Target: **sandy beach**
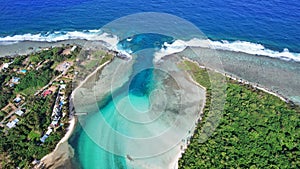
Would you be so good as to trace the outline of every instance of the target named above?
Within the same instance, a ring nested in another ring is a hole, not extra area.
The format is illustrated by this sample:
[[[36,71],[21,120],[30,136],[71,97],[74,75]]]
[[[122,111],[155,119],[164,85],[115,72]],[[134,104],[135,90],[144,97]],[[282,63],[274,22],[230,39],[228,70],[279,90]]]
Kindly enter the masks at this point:
[[[70,159],[74,156],[74,151],[72,147],[68,144],[68,140],[71,136],[72,135],[78,121],[75,115],[75,112],[72,112],[70,117],[69,126],[65,135],[59,142],[56,146],[56,148],[50,153],[42,158],[40,164],[35,167],[38,168],[42,167],[49,168],[58,168],[65,165],[70,165],[72,164],[68,164]],[[70,99],[72,102],[74,99],[74,95],[77,90],[81,87],[88,81],[89,81],[91,77],[95,75],[100,70],[112,61],[110,60],[104,63],[96,68],[95,70],[86,77],[84,81],[80,82],[80,84],[75,88],[71,94]],[[69,106],[73,108],[74,105]],[[70,104],[74,104],[72,103],[70,102]],[[59,161],[58,159],[59,156]]]
[[[245,85],[250,85],[255,88],[259,90],[261,90],[265,92],[273,95],[277,97],[286,102],[288,102],[288,99],[284,97],[277,93],[275,93],[268,89],[264,87],[260,87],[256,85],[255,84],[239,78],[233,76],[216,70],[212,70],[206,67],[202,66],[197,62],[188,58],[184,57],[183,58],[183,59],[197,64],[201,69],[207,69],[211,71],[214,71],[223,75],[224,76],[228,77],[229,79],[234,80]],[[175,150],[178,150],[174,152],[177,153],[176,158],[173,159],[168,168],[171,169],[178,169],[178,162],[187,147],[188,147],[189,143],[188,139],[192,137],[192,134],[188,134],[184,139],[185,140],[181,142],[176,146]],[[205,88],[196,82],[193,78],[189,76],[189,80],[191,81],[200,87],[204,89],[206,89]],[[203,106],[201,109],[201,114],[202,114],[205,103],[205,99],[203,105]],[[196,129],[194,128],[190,131],[194,131]]]
[[[68,159],[72,158],[74,155],[74,151],[72,147],[68,144],[68,140],[72,134],[76,126],[76,117],[73,116],[70,120],[68,129],[65,135],[59,142],[56,146],[54,150],[50,153],[45,156],[40,160],[40,164],[36,165],[35,168],[55,168],[64,167],[68,166]]]

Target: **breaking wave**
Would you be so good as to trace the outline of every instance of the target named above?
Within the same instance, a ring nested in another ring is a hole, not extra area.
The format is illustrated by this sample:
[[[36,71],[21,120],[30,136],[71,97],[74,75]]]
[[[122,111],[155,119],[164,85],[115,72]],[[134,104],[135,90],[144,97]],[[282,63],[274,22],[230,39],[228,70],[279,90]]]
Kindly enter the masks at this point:
[[[228,51],[241,52],[253,55],[259,55],[266,56],[283,60],[287,61],[291,61],[300,62],[300,53],[295,53],[291,52],[286,48],[282,51],[277,51],[269,49],[265,47],[261,44],[244,41],[236,41],[230,42],[226,40],[215,41],[208,39],[205,40],[201,39],[192,39],[188,41],[177,40],[170,44],[165,43],[160,50],[156,53],[155,60],[157,61],[162,57],[166,55],[179,52],[183,50],[188,46],[209,48]],[[32,34],[28,33],[28,34],[8,36],[4,37],[0,37],[0,45],[7,45],[23,41],[33,41],[50,42],[54,42],[72,39],[97,40],[101,40],[106,42],[112,47],[116,47],[119,41],[118,37],[106,33],[99,29],[94,30],[76,31],[58,31],[50,32],[42,34],[43,33]],[[126,40],[131,42],[131,37]]]
[[[282,51],[276,51],[266,48],[261,44],[254,43],[245,41],[238,41],[230,42],[226,40],[217,41],[213,41],[209,39],[204,40],[202,39],[192,39],[188,41],[178,40],[177,40],[170,44],[166,43],[164,45],[160,50],[156,53],[155,60],[156,61],[160,60],[163,56],[183,51],[186,47],[190,46],[191,47],[198,47],[209,48],[219,50],[238,52],[240,52],[253,55],[258,55],[281,59],[281,60],[290,61],[300,62],[300,53],[295,53],[291,52],[286,48]]]

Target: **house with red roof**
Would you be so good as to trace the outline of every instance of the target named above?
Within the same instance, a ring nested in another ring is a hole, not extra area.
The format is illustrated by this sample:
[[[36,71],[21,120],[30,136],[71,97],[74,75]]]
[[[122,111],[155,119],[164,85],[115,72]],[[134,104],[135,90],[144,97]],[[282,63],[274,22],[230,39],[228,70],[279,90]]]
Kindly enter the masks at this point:
[[[52,91],[50,90],[46,90],[42,93],[43,97],[49,96],[48,95],[52,94]]]

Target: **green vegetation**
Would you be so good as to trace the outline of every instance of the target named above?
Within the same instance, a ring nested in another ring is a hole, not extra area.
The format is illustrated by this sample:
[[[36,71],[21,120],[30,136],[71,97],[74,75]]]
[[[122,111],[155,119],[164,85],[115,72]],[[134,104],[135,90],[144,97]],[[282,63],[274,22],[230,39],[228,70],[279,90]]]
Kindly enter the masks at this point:
[[[11,98],[13,93],[9,90],[2,90],[0,87],[0,108],[2,108],[6,105],[8,104],[8,100]]]
[[[57,93],[52,94],[42,98],[41,94],[34,96],[37,91],[48,84],[53,79],[58,77],[62,73],[54,69],[57,65],[61,64],[68,59],[71,63],[79,52],[79,47],[68,55],[63,55],[62,53],[66,48],[70,49],[72,46],[67,46],[50,48],[49,50],[42,50],[38,52],[27,55],[15,57],[0,58],[0,63],[11,63],[7,69],[1,70],[0,79],[0,117],[1,121],[7,115],[6,120],[1,124],[0,133],[0,168],[33,168],[31,162],[35,159],[39,160],[54,149],[59,140],[64,136],[68,122],[68,105],[64,106],[62,111],[66,116],[61,118],[57,127],[53,127],[53,131],[43,144],[40,139],[45,133],[52,120],[51,116]],[[71,89],[72,74],[68,72],[57,79],[57,83],[64,78],[67,86],[66,93],[66,102],[71,93]],[[20,117],[14,114],[14,108],[6,108],[5,111],[1,111],[2,108],[8,104],[9,102],[13,107],[26,109],[25,113]],[[20,120],[15,127],[10,129],[5,126],[10,119],[15,119],[16,117]],[[13,101],[17,94],[22,96],[22,104],[15,104]],[[9,86],[14,82],[11,81],[12,77],[16,77],[20,78],[20,82],[15,82],[13,86]],[[24,74],[20,70],[27,70]],[[12,115],[7,116],[8,113],[12,113]]]
[[[33,70],[28,73],[20,80],[20,84],[17,85],[15,89],[15,92],[19,93],[20,92],[25,94],[26,95],[32,94],[40,88],[44,86],[53,78],[55,74],[54,71],[48,68],[41,71]]]
[[[228,79],[226,92],[227,96],[222,118],[218,126],[211,137],[207,141],[203,143],[199,141],[203,135],[202,128],[203,124],[207,123],[206,116],[198,125],[196,130],[186,151],[179,161],[179,168],[184,168],[188,169],[197,168],[300,168],[300,108],[291,104],[288,104],[276,97],[247,85],[243,85]],[[209,80],[206,74],[206,70],[200,68],[192,62],[185,61],[186,65],[189,69],[196,81],[203,86],[208,87],[207,82]],[[205,116],[209,113],[210,101],[209,97],[204,112]]]
[[[111,61],[113,58],[115,56],[110,53],[106,53],[105,56],[104,54],[99,65],[101,65],[108,61]]]
[[[180,67],[185,70],[189,72],[189,73],[192,77],[197,82],[207,90],[210,90],[211,85],[209,75],[207,71],[199,68],[198,64],[190,61],[185,60],[179,64],[179,68]]]
[[[29,58],[29,61],[34,64],[37,63],[44,61],[48,59],[51,59],[56,62],[61,62],[65,60],[66,58],[67,57],[69,58],[73,56],[71,56],[61,56],[62,51],[63,53],[64,48],[62,47],[55,47],[50,50],[43,50],[39,52],[31,54]]]
[[[52,112],[52,105],[54,101],[55,97],[47,97],[46,99],[38,97],[33,98],[29,98],[26,107],[30,108],[24,117],[20,118],[20,122],[18,123],[16,127],[6,132],[0,132],[0,154],[4,155],[8,160],[2,162],[2,168],[8,168],[25,167],[29,168],[31,162],[35,159],[40,159],[44,156],[49,153],[55,148],[56,144],[63,136],[65,132],[60,128],[55,132],[51,133],[51,134],[44,144],[39,144],[42,143],[38,140],[41,138],[42,134],[49,125],[51,121],[50,117]]]
[[[111,51],[109,51],[102,49],[100,49],[95,51],[85,50],[81,51],[76,60],[77,60],[75,67],[74,65],[77,74],[75,79],[74,80],[73,85],[76,86],[78,85],[80,81],[82,81],[91,73],[95,70],[101,65],[108,61],[112,61],[114,59],[115,53]]]
[[[8,100],[10,99],[12,95],[12,91],[7,89],[3,88],[3,86],[8,79],[10,79],[10,76],[3,74],[1,74],[0,77],[0,86],[1,84],[0,89],[0,109],[4,107],[4,106],[8,104]]]

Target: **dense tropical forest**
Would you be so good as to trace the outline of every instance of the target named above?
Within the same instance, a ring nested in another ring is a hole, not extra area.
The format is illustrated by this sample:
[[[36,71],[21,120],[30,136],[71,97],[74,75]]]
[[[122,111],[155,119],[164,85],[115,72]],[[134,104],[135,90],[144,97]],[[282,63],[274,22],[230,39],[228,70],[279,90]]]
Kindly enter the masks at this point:
[[[196,168],[282,168],[300,168],[300,108],[291,102],[287,103],[281,100],[277,97],[252,87],[252,86],[239,83],[233,80],[227,79],[226,100],[225,106],[222,114],[222,118],[218,126],[211,137],[203,143],[199,141],[204,133],[202,131],[203,124],[208,123],[206,118],[210,111],[210,90],[209,77],[207,73],[208,70],[202,69],[195,63],[188,61],[184,61],[185,68],[200,85],[204,86],[207,90],[207,100],[204,112],[203,122],[199,123],[188,147],[179,162],[179,168],[191,169]]]

